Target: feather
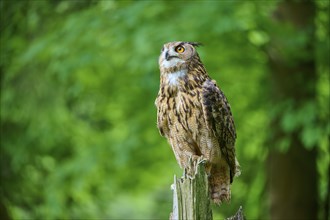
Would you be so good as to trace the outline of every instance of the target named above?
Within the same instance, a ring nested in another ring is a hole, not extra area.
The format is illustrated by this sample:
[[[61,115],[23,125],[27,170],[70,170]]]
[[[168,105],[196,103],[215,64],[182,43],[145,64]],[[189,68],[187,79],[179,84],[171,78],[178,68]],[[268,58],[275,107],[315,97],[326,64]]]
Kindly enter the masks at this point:
[[[217,137],[221,150],[221,151],[224,156],[230,167],[230,182],[233,182],[233,177],[236,173],[235,150],[234,146],[235,146],[236,133],[233,119],[228,102],[222,91],[217,87],[215,83],[210,80],[204,82],[203,88],[202,101],[204,112],[204,117],[206,121],[208,129]]]

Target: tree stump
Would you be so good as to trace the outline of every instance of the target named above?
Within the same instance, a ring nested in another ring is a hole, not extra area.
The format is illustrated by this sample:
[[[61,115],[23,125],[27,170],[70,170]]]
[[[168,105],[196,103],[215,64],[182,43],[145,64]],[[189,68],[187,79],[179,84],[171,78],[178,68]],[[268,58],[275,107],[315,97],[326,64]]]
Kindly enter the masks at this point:
[[[213,218],[211,206],[211,201],[210,197],[208,180],[208,176],[205,170],[205,160],[201,159],[195,160],[190,159],[188,169],[185,169],[183,176],[180,178],[174,177],[174,182],[171,187],[173,191],[173,209],[170,215],[170,220],[212,220]],[[234,216],[225,219],[228,220],[245,220],[242,207],[241,205],[238,211]]]
[[[173,220],[198,219],[212,220],[212,211],[210,201],[208,181],[207,175],[205,169],[205,160],[200,160],[194,161],[190,159],[189,162],[190,165],[189,170],[185,170],[182,178],[178,178],[174,175],[174,183],[171,187],[173,191],[173,210],[170,215],[170,219]]]

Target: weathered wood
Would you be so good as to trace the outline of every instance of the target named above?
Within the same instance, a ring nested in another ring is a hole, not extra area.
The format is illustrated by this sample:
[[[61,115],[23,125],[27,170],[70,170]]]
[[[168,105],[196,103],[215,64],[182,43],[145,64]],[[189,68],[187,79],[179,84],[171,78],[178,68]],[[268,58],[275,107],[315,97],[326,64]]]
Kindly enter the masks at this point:
[[[195,160],[189,159],[189,167],[185,171],[182,177],[178,178],[174,175],[174,182],[171,187],[173,191],[173,209],[170,215],[170,220],[213,220],[209,190],[208,178],[207,174],[205,170],[205,160],[201,159]],[[238,211],[234,216],[225,219],[228,220],[245,220],[242,207],[241,205]]]
[[[172,185],[173,195],[173,211],[170,216],[170,219],[177,220],[192,219],[190,220],[199,219],[212,220],[212,211],[210,202],[208,180],[207,175],[205,169],[205,162],[202,160],[194,161],[190,160],[190,166],[189,171],[186,170],[184,174],[181,178],[174,177],[174,184]]]

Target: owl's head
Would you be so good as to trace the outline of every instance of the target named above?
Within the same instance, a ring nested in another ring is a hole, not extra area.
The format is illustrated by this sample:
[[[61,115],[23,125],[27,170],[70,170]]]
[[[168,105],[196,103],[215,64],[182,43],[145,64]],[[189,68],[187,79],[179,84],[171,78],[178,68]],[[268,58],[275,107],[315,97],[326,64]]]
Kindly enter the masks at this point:
[[[195,46],[196,47],[202,44],[194,42],[187,42],[178,41],[174,42],[170,42],[163,45],[159,59],[159,66],[162,68],[169,68],[189,62],[194,57],[198,56]]]

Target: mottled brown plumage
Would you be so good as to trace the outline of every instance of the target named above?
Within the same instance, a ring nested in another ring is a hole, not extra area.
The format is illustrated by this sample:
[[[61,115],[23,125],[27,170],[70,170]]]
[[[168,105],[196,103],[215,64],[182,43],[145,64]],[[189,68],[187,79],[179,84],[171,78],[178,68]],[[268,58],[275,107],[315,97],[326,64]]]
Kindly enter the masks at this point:
[[[207,170],[209,174],[209,180],[211,192],[211,197],[216,204],[230,200],[230,186],[234,176],[239,174],[239,166],[235,156],[235,145],[236,133],[233,119],[228,101],[221,90],[217,87],[216,82],[209,77],[203,65],[195,48],[199,44],[190,42],[171,42],[164,45],[159,58],[160,74],[160,89],[155,103],[157,108],[157,125],[161,135],[166,137],[172,148],[180,167],[186,168],[190,156],[194,159],[201,157],[207,159]]]

